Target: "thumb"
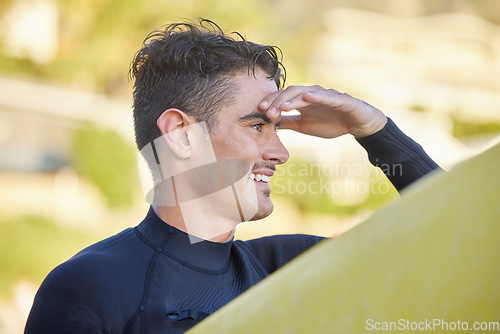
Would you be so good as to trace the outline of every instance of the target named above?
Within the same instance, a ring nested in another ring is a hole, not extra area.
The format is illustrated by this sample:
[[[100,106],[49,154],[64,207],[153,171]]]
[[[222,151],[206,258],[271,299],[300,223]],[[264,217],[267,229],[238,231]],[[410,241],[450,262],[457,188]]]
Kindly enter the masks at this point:
[[[296,131],[299,131],[300,125],[299,127],[300,115],[282,115],[280,129],[288,129]]]

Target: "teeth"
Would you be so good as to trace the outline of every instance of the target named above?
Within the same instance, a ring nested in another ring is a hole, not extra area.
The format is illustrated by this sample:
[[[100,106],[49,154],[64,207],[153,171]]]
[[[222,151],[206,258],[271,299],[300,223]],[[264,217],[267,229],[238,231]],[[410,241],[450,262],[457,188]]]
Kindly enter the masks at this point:
[[[270,180],[270,176],[263,175],[261,174],[257,174],[251,173],[250,175],[250,179],[252,180],[266,182],[267,184]]]

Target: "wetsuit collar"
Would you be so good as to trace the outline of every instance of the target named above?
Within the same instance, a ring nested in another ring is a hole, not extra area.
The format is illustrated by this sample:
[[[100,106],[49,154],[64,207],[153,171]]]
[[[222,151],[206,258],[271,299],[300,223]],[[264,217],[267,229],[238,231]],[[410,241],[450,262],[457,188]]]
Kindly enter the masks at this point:
[[[202,271],[217,272],[223,271],[227,269],[230,261],[230,253],[233,241],[221,243],[213,242],[205,240],[191,244],[190,235],[170,225],[157,216],[151,206],[146,218],[135,228],[139,235],[151,246],[181,263]]]

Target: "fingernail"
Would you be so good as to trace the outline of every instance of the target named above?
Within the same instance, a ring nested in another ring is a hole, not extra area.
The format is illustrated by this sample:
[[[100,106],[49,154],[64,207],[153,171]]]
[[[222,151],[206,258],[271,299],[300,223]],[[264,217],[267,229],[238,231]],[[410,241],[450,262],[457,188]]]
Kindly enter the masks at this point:
[[[276,107],[272,107],[268,112],[269,113],[267,114],[274,115],[278,112],[277,111]]]
[[[289,101],[288,101],[283,103],[279,106],[282,107],[286,107],[291,104],[290,103]]]
[[[265,108],[269,107],[269,101],[263,101],[260,103],[260,107]]]

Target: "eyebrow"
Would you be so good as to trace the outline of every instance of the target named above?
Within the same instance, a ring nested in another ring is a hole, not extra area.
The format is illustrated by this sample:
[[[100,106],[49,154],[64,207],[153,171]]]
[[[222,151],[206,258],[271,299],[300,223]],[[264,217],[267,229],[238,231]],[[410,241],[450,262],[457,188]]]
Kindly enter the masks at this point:
[[[245,121],[251,119],[260,119],[264,122],[268,124],[272,123],[273,121],[267,116],[265,112],[259,112],[253,111],[255,112],[252,112],[239,118],[240,121]],[[281,120],[276,123],[276,127],[280,127],[281,125]]]

